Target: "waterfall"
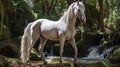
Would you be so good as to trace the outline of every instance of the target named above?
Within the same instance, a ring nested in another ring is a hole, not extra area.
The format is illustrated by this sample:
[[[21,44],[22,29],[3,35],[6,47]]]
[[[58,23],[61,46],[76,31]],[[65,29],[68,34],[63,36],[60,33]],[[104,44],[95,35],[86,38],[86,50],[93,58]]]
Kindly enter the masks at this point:
[[[98,60],[107,60],[108,57],[115,47],[116,47],[118,46],[113,46],[108,48],[104,48],[103,44],[105,41],[104,37],[103,37],[100,42],[100,45],[96,46],[93,46],[88,49],[89,53],[87,56],[88,57],[84,57],[81,59],[86,59],[93,60],[97,59]],[[111,40],[110,39],[110,41],[111,41]],[[113,44],[113,43],[112,42],[112,44]],[[102,48],[102,49],[101,50],[101,48]]]
[[[83,57],[82,59],[92,59],[90,60],[94,59],[92,60],[96,59],[101,60],[106,60],[109,55],[115,47],[116,46],[113,46],[107,49],[107,48],[102,50],[102,53],[99,52],[101,51],[100,48],[104,47],[101,45],[97,46],[96,46],[89,48],[91,49],[87,49],[90,51],[87,57]]]
[[[52,44],[49,56],[53,56],[53,52],[54,48]]]

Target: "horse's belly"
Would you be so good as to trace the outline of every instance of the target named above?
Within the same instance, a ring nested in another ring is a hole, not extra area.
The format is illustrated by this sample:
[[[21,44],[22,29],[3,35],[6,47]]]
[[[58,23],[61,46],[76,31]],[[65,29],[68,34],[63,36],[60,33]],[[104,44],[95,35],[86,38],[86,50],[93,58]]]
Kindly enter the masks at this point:
[[[59,40],[58,32],[56,30],[52,30],[47,32],[42,32],[42,36],[43,36],[48,39],[51,40]]]
[[[56,30],[50,30],[52,31],[42,32],[42,36],[43,36],[48,39],[51,40],[53,40],[58,41],[59,39],[58,31]],[[74,32],[71,33],[68,29],[67,31],[63,33],[65,37],[65,40],[69,40],[70,39],[75,36],[73,34]]]

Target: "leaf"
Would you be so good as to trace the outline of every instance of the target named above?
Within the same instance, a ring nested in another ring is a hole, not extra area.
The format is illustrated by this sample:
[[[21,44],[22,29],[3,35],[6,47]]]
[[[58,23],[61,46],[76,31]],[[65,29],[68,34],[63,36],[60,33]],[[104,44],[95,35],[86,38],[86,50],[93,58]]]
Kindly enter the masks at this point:
[[[33,0],[24,0],[32,9],[34,7]]]

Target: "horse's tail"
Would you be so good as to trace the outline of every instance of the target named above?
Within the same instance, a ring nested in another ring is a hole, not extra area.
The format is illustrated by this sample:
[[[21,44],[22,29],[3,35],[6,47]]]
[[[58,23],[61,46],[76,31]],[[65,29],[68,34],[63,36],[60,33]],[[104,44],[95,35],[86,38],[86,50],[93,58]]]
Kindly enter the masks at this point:
[[[29,54],[28,49],[29,45],[29,41],[30,37],[29,39],[30,35],[30,28],[32,24],[33,23],[29,23],[25,29],[24,28],[24,33],[22,37],[21,44],[21,50],[20,48],[21,54],[20,58],[22,62],[23,63],[27,63],[29,57],[28,56]]]

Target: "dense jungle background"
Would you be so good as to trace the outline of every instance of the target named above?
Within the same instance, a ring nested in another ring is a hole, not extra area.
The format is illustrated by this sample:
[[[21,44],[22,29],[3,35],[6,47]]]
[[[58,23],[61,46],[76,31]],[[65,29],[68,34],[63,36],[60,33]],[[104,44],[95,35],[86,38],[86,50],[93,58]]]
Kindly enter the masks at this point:
[[[20,53],[20,45],[22,34],[23,36],[24,29],[27,25],[27,24],[40,18],[46,18],[50,20],[58,20],[63,14],[71,3],[72,3],[77,0],[0,0],[0,67],[10,67],[10,64],[20,64],[21,62],[19,61]],[[76,27],[77,33],[75,39],[76,37],[76,44],[78,48],[78,58],[86,57],[89,53],[89,51],[88,49],[92,46],[97,46],[101,44],[102,44],[102,48],[100,50],[102,53],[103,49],[105,49],[116,46],[110,53],[107,58],[108,59],[107,62],[101,62],[91,66],[92,67],[112,67],[112,65],[111,64],[118,64],[120,63],[120,0],[83,0],[84,5],[85,3],[86,12],[85,10],[87,20],[86,22],[82,24],[79,23],[80,21],[78,18],[76,22]],[[59,42],[49,41],[48,41],[45,47],[44,52],[46,56],[59,56]],[[64,53],[63,56],[66,57],[74,57],[74,52],[72,47],[70,46],[72,45],[66,45],[68,44],[67,41],[66,41],[64,49]],[[35,60],[40,60],[40,57],[37,51],[38,51],[37,47],[38,49],[39,40],[38,40],[35,45],[31,52],[31,60],[37,61]],[[113,65],[113,67],[118,67],[116,66],[115,66]]]

